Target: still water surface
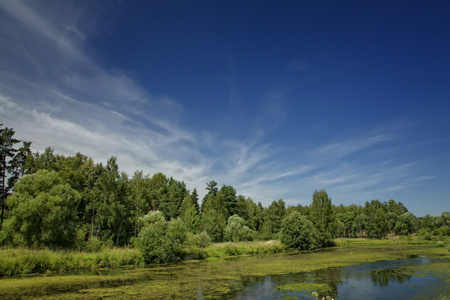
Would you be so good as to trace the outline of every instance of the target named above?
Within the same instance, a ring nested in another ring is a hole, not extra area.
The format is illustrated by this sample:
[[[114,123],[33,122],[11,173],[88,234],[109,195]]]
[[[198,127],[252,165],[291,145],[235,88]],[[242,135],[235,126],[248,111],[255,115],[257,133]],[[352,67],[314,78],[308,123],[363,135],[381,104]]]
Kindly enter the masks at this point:
[[[314,299],[311,293],[313,289],[306,291],[300,289],[309,288],[308,283],[325,285],[325,291],[320,293],[320,298],[330,296],[335,299],[436,299],[441,295],[449,295],[450,289],[449,278],[422,266],[443,263],[443,260],[418,257],[417,258],[369,263],[338,268],[332,268],[309,273],[304,273],[284,275],[268,275],[264,277],[250,279],[243,290],[230,297],[238,300],[251,299]],[[278,287],[284,287],[281,291]]]

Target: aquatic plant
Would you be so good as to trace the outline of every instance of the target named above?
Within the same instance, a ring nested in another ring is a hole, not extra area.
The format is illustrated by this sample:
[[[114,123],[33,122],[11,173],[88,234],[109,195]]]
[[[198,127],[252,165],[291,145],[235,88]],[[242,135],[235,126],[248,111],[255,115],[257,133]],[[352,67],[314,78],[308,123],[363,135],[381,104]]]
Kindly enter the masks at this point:
[[[319,299],[319,293],[315,292],[312,293],[312,294],[315,299]],[[329,296],[325,297],[323,297],[322,300],[335,300]]]

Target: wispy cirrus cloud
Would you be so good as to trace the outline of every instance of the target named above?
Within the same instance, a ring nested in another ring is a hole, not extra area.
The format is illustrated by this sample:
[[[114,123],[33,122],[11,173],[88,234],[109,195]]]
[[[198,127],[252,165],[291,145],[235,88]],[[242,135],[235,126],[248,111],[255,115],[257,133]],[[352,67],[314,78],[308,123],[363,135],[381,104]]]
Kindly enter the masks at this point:
[[[11,1],[0,3],[0,14],[5,17],[0,23],[4,42],[0,48],[6,68],[0,71],[0,115],[5,125],[14,128],[21,139],[33,141],[33,149],[41,151],[50,146],[60,153],[71,155],[81,152],[93,157],[96,162],[104,161],[113,155],[118,157],[120,167],[130,175],[136,170],[142,169],[150,173],[161,172],[187,182],[191,190],[196,186],[201,194],[206,182],[213,179],[225,184],[237,186],[254,178],[255,169],[266,173],[269,169],[261,166],[268,159],[274,159],[275,154],[270,145],[257,140],[250,143],[222,137],[208,131],[194,132],[182,126],[180,117],[183,113],[183,106],[167,95],[154,97],[123,72],[116,70],[106,70],[91,57],[84,43],[92,29],[84,26],[87,17],[82,7],[73,6],[74,11],[70,14],[61,13],[65,4],[56,4],[56,8],[43,7],[38,3]],[[280,169],[271,173],[268,177],[279,178],[287,176],[290,171]],[[268,179],[267,174],[254,181],[254,188]],[[21,26],[5,26],[12,21]],[[91,20],[86,24],[93,24],[96,20]],[[255,192],[255,198],[262,192]],[[12,39],[18,35],[21,39]]]
[[[33,150],[43,151],[49,145],[59,153],[70,155],[80,152],[93,157],[96,162],[104,162],[111,156],[117,156],[120,168],[130,175],[137,169],[152,174],[160,172],[186,182],[190,189],[197,188],[201,196],[208,181],[215,180],[220,184],[232,185],[241,193],[267,205],[273,200],[284,198],[288,204],[309,204],[314,189],[326,188],[332,196],[336,192],[342,202],[377,195],[379,190],[398,191],[430,177],[410,176],[415,165],[379,157],[365,162],[353,160],[353,156],[367,156],[375,151],[386,150],[386,144],[397,138],[396,131],[382,127],[362,133],[346,132],[335,138],[328,136],[321,140],[308,141],[308,147],[302,147],[296,152],[270,140],[269,136],[274,135],[289,116],[285,97],[292,89],[274,89],[266,93],[265,101],[259,101],[252,118],[239,130],[246,131],[251,138],[244,140],[231,136],[225,136],[208,128],[198,131],[188,128],[183,121],[185,110],[182,99],[175,99],[168,95],[154,95],[125,72],[105,67],[95,60],[96,55],[87,43],[96,33],[96,18],[101,11],[93,15],[75,1],[54,2],[51,6],[46,2],[0,1],[0,117],[5,126],[14,128],[19,138],[33,142]],[[237,67],[233,65],[229,96],[232,116],[238,115],[242,104],[236,73]]]
[[[337,157],[344,157],[362,150],[367,149],[377,144],[388,141],[393,139],[392,135],[388,134],[370,134],[357,137],[329,143],[322,146],[317,149],[317,154],[320,155],[330,157],[328,156]]]

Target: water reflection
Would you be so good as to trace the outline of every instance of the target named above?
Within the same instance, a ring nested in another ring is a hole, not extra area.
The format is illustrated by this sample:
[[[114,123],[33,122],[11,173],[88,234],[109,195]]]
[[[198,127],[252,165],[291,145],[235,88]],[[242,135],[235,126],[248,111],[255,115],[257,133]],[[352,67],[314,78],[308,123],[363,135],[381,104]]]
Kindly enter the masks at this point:
[[[406,281],[410,280],[413,274],[413,270],[403,267],[398,267],[400,268],[388,269],[376,270],[371,272],[371,276],[373,284],[376,285],[386,287],[388,286],[389,282],[393,282],[397,283],[402,284]]]
[[[312,290],[307,288],[318,286],[317,284],[327,284],[326,292],[319,292],[320,298],[330,296],[335,299],[402,299],[414,297],[426,291],[431,298],[436,298],[440,295],[433,287],[440,286],[448,286],[444,278],[432,275],[420,276],[414,276],[413,265],[431,263],[432,259],[422,258],[388,261],[321,270],[316,272],[284,275],[270,275],[263,277],[249,278],[244,289],[232,298],[241,300],[246,299],[314,299],[311,294]],[[282,285],[283,289],[276,289]]]

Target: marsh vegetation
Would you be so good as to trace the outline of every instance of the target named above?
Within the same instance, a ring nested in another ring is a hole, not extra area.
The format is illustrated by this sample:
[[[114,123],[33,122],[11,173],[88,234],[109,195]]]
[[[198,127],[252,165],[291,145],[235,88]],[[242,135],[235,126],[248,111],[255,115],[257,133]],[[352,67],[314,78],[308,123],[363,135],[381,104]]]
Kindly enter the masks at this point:
[[[39,275],[27,275],[1,279],[0,298],[15,299],[25,298],[68,299],[97,299],[101,298],[160,299],[238,299],[248,297],[278,299],[282,298],[301,299],[303,295],[312,299],[311,291],[317,291],[322,296],[329,295],[336,299],[345,295],[350,291],[357,294],[367,290],[369,284],[373,293],[379,287],[385,292],[394,287],[393,295],[398,295],[399,286],[410,290],[409,297],[434,298],[450,293],[450,253],[446,247],[435,247],[432,243],[425,244],[418,241],[392,240],[377,244],[369,240],[361,241],[347,240],[337,241],[342,246],[329,249],[310,251],[298,251],[273,254],[227,256],[199,261],[160,265],[136,265],[131,267],[101,268],[90,270],[57,271]],[[227,246],[223,244],[217,246],[217,253]],[[113,250],[119,252],[123,250]]]

